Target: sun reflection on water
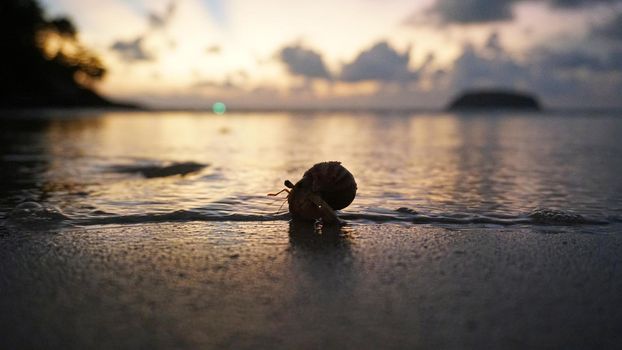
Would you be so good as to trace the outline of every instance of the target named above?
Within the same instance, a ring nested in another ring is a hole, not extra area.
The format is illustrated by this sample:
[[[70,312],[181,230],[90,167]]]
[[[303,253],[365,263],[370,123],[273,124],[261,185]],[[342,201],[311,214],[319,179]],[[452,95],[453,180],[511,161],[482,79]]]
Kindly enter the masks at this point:
[[[225,117],[210,113],[160,112],[110,112],[93,115],[45,119],[37,130],[17,129],[25,143],[17,143],[13,152],[36,155],[40,165],[25,175],[33,178],[32,200],[44,200],[59,206],[67,213],[89,216],[93,211],[123,215],[146,213],[163,213],[179,210],[215,211],[219,213],[274,214],[281,203],[264,195],[282,189],[284,180],[297,181],[313,163],[339,159],[355,176],[359,189],[356,200],[346,211],[363,212],[407,207],[430,213],[464,212],[487,213],[514,213],[539,207],[562,208],[603,208],[602,202],[613,201],[609,207],[620,208],[620,198],[610,195],[620,188],[615,175],[621,163],[605,156],[620,151],[614,133],[622,127],[616,119],[603,119],[600,132],[580,128],[584,120],[547,116],[537,118],[516,114],[493,115],[334,113],[230,113]],[[120,173],[114,170],[124,166],[158,166],[189,161],[208,166],[188,175],[146,179],[138,173]]]

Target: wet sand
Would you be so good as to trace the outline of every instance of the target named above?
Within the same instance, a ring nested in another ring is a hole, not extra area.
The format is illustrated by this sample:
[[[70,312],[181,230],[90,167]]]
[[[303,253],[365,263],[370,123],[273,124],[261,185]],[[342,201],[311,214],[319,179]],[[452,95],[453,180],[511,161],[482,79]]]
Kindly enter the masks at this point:
[[[142,348],[328,349],[469,348],[563,348],[567,349],[618,348],[622,343],[622,237],[617,226],[591,233],[590,227],[489,227],[478,225],[456,229],[450,226],[382,224],[352,224],[340,230],[325,230],[321,236],[314,236],[311,228],[280,222],[247,223],[206,222],[33,231],[0,228],[0,343],[4,349],[39,348],[85,349]]]

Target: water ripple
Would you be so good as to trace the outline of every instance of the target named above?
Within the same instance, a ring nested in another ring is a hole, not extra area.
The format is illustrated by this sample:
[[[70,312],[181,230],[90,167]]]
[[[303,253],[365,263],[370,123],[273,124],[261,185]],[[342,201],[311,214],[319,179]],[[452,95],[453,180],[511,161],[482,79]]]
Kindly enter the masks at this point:
[[[180,210],[164,213],[150,213],[127,215],[120,215],[103,212],[87,217],[72,217],[65,214],[56,208],[33,202],[24,202],[7,214],[7,220],[12,223],[25,225],[57,224],[61,222],[73,225],[81,226],[118,224],[127,225],[151,223],[205,221],[230,222],[248,222],[281,221],[290,220],[291,216],[287,213],[283,214],[251,214],[231,213],[221,210]],[[486,215],[462,213],[424,214],[408,208],[403,207],[396,210],[389,210],[380,208],[372,209],[366,212],[348,212],[340,213],[339,218],[346,221],[367,221],[379,223],[390,222],[403,222],[417,224],[449,224],[464,225],[479,224],[506,225],[542,225],[565,226],[590,225],[605,225],[619,220],[619,218],[610,218],[610,220],[600,220],[565,211],[543,208],[536,209],[526,214],[519,215],[491,214]]]

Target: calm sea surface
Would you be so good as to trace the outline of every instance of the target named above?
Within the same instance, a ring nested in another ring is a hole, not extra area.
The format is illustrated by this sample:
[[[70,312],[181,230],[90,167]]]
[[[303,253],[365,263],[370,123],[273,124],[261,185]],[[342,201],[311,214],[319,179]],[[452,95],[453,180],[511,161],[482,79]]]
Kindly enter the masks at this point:
[[[622,117],[619,113],[574,113],[551,112],[539,114],[503,113],[476,114],[390,113],[230,113],[219,117],[210,113],[49,111],[5,115],[0,121],[0,218],[5,222],[62,222],[70,225],[125,224],[176,221],[239,221],[288,220],[286,204],[278,211],[285,198],[275,199],[265,195],[283,188],[283,180],[297,181],[307,168],[320,161],[338,160],[355,175],[359,190],[354,203],[340,213],[344,219],[354,221],[436,222],[460,225],[483,224],[607,224],[619,222],[622,217]],[[157,169],[176,162],[194,162],[208,165],[190,174],[148,178],[144,174],[145,169]]]

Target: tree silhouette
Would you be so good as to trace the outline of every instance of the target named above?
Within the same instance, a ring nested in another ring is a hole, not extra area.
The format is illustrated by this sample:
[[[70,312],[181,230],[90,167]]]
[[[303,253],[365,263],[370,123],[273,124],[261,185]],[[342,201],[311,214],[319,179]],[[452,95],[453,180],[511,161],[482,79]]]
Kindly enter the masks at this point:
[[[44,12],[35,0],[1,0],[0,5],[0,33],[3,47],[0,56],[0,106],[5,107],[72,106],[104,106],[112,104],[93,91],[93,84],[105,76],[106,70],[100,59],[88,50],[79,42],[77,30],[71,21],[66,18],[46,19]]]

